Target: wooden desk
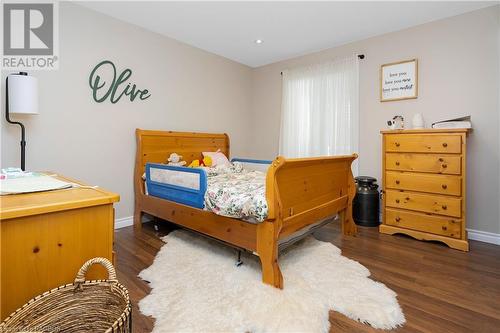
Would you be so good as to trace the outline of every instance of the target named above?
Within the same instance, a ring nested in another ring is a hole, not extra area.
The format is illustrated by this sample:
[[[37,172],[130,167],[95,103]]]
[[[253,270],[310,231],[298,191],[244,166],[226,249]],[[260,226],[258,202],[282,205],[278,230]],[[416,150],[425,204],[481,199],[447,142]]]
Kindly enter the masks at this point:
[[[99,256],[113,260],[114,210],[113,203],[119,201],[118,195],[99,188],[76,187],[68,189],[18,195],[0,196],[0,320],[2,320],[27,301],[35,296],[60,285],[73,282],[77,271],[86,260]],[[93,279],[106,277],[105,271],[100,267],[93,267],[87,277]],[[83,183],[59,176],[61,180],[75,183],[85,186]]]

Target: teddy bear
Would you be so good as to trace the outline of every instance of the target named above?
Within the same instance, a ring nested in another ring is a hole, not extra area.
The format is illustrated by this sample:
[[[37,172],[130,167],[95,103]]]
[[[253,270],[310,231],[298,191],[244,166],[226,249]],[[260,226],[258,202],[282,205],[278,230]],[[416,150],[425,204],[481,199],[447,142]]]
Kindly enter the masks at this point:
[[[178,153],[171,153],[167,161],[168,161],[168,165],[178,166],[182,166],[186,165],[186,161],[182,161],[182,156],[177,154]]]
[[[205,156],[201,161],[198,159],[192,161],[191,164],[188,165],[188,167],[193,167],[191,168],[199,167],[203,166],[208,167],[212,166],[212,158],[209,156]]]
[[[209,156],[205,156],[202,161],[202,164],[207,167],[211,167],[213,163],[212,160],[213,159]]]

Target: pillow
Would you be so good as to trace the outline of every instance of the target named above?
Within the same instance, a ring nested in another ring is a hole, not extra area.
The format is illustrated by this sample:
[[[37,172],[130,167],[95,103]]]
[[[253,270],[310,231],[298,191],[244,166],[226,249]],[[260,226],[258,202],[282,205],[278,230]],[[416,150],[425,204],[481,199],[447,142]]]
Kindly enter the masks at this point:
[[[212,160],[212,166],[225,165],[230,165],[230,162],[226,156],[219,150],[215,151],[217,152],[204,152],[202,153],[204,157],[209,156]]]

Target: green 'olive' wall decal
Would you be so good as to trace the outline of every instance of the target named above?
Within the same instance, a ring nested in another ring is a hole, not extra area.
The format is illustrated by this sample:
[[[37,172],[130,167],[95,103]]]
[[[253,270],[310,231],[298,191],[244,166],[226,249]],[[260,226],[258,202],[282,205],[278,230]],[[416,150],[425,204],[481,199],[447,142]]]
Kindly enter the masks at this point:
[[[128,96],[131,102],[135,100],[137,97],[141,100],[145,100],[151,96],[150,92],[146,89],[138,89],[135,84],[128,83],[123,88],[123,84],[132,76],[132,71],[128,67],[117,76],[116,66],[110,60],[104,60],[95,66],[91,72],[89,78],[89,84],[92,91],[93,99],[98,103],[102,103],[109,97],[110,102],[114,104],[118,102],[123,96]],[[104,71],[109,71],[111,68],[112,79],[107,83],[101,76]]]

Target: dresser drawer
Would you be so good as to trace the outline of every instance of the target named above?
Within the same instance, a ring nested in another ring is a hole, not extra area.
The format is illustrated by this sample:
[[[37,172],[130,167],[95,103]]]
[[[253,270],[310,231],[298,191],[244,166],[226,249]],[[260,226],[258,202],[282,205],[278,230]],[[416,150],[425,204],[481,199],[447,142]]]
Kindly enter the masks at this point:
[[[421,154],[401,153],[387,153],[385,157],[385,166],[387,170],[408,171],[436,173],[459,175],[461,174],[461,162],[462,157],[458,155]]]
[[[429,215],[404,211],[393,209],[387,209],[384,224],[390,225],[418,231],[426,232],[449,237],[457,238],[461,238],[461,225],[462,221],[451,218],[433,216]]]
[[[403,191],[391,190],[386,190],[385,195],[385,205],[389,207],[399,208],[443,215],[457,217],[461,217],[461,205],[462,199],[438,195],[424,194]]]
[[[461,194],[461,176],[437,175],[417,173],[407,173],[392,171],[387,171],[385,179],[385,184],[387,188],[433,193],[460,196]]]
[[[424,135],[426,136],[415,134],[385,135],[385,150],[389,152],[414,152],[427,153],[425,152],[434,153],[461,153],[461,136],[457,135]]]

